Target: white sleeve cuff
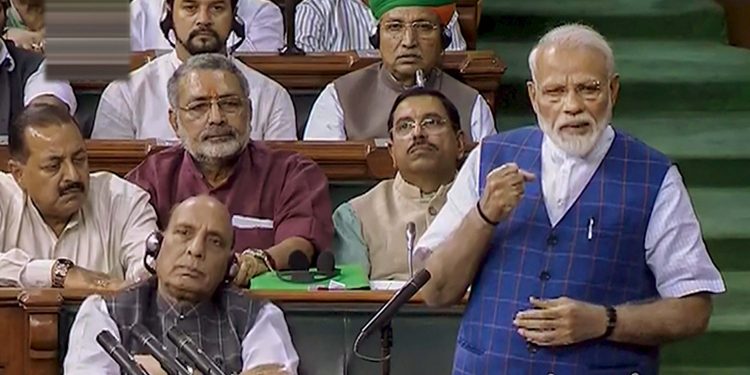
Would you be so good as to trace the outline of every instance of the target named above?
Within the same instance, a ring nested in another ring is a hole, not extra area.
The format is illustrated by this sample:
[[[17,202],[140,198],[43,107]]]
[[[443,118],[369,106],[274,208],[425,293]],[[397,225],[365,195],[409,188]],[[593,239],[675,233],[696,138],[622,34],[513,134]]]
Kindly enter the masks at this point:
[[[52,259],[41,259],[37,260],[31,260],[24,268],[21,272],[20,278],[21,284],[25,287],[33,287],[40,288],[51,287],[52,282],[51,279],[51,274],[52,268],[56,260]]]

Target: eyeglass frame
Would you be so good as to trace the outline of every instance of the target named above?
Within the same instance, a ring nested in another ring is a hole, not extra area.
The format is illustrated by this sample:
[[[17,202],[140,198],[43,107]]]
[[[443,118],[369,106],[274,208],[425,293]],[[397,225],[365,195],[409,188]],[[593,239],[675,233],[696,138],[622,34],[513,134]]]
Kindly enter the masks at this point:
[[[433,117],[426,117],[418,122],[414,120],[405,120],[406,122],[410,122],[411,124],[409,131],[403,134],[399,134],[397,130],[396,130],[402,121],[395,122],[389,131],[394,138],[407,139],[413,134],[415,129],[419,126],[421,131],[429,135],[434,135],[442,133],[449,126],[445,126],[450,122],[450,120],[441,116],[435,116]],[[436,122],[440,126],[437,128],[432,128],[432,130],[424,125],[425,121],[430,120],[435,120],[436,117],[440,119]],[[450,126],[454,128],[456,126]]]
[[[244,109],[249,109],[249,106],[245,105],[248,99],[238,95],[229,96],[216,98],[215,97],[207,100],[196,100],[189,103],[185,106],[177,106],[178,109],[185,112],[189,119],[193,121],[199,120],[204,118],[208,115],[215,105],[218,106],[220,114],[225,117],[234,116],[241,112]],[[224,109],[221,106],[221,100],[238,99],[240,104],[236,112]],[[207,104],[209,105],[205,111],[201,114],[193,116],[189,114],[196,109],[190,107],[196,105],[201,105],[203,104]]]
[[[420,38],[430,38],[434,32],[440,28],[440,25],[427,20],[421,20],[419,21],[406,22],[396,21],[391,21],[381,22],[378,27],[389,37],[393,39],[403,39],[406,34],[407,29],[411,29]],[[424,30],[420,31],[417,27],[416,24],[422,24],[424,25],[429,24],[432,28],[429,30]],[[404,28],[399,31],[394,31],[388,30],[388,25],[399,25]]]

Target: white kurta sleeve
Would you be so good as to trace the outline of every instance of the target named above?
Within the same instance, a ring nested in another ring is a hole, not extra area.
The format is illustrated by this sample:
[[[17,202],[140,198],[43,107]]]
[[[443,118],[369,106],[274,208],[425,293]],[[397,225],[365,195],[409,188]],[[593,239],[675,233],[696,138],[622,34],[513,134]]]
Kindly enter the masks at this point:
[[[276,306],[269,302],[260,309],[254,325],[242,341],[243,370],[248,370],[262,365],[275,364],[283,365],[285,371],[292,375],[297,375],[299,360],[298,355],[293,345],[289,331],[282,311]]]
[[[120,369],[116,362],[103,350],[96,340],[96,336],[103,330],[109,331],[120,341],[119,331],[114,320],[110,317],[104,301],[100,295],[91,295],[84,300],[79,309],[69,335],[68,351],[64,360],[64,375],[88,375],[92,374],[113,375],[120,375]]]
[[[421,257],[425,257],[446,240],[458,227],[463,219],[476,203],[479,199],[478,190],[478,180],[481,145],[472,150],[447,194],[447,199],[445,204],[418,242],[416,251]]]
[[[312,108],[308,119],[304,134],[304,140],[346,140],[346,135],[344,125],[344,114],[333,83],[329,83],[320,94]]]
[[[157,230],[156,213],[149,202],[150,198],[149,194],[136,185],[127,181],[121,180],[123,185],[121,194],[118,194],[116,200],[113,204],[113,216],[117,222],[113,230],[123,233],[118,251],[120,258],[120,263],[123,269],[126,280],[135,281],[140,277],[147,275],[143,262],[146,239],[151,232]]]
[[[663,297],[681,297],[700,292],[721,293],[726,290],[720,273],[711,260],[702,237],[700,225],[693,209],[690,198],[679,171],[676,166],[672,166],[666,174],[658,193],[647,228],[645,241],[646,261],[654,275],[658,292]]]
[[[114,81],[107,86],[102,94],[96,113],[94,125],[91,136],[92,139],[136,139],[136,126],[132,114],[131,101],[128,89],[127,81]]]
[[[67,105],[70,114],[74,114],[77,108],[77,103],[75,95],[69,83],[65,81],[52,81],[46,79],[46,63],[44,60],[35,72],[27,79],[24,90],[24,105],[28,105],[34,98],[44,95],[51,95],[59,99]]]
[[[471,117],[471,137],[474,142],[478,142],[486,136],[495,134],[497,133],[493,114],[487,102],[481,95],[477,95],[477,98],[473,107]]]
[[[260,7],[251,19],[244,18],[248,24],[245,45],[249,45],[248,52],[277,52],[284,47],[284,37],[283,18],[279,7],[269,1],[258,1]],[[242,12],[242,7],[240,7],[240,12]]]

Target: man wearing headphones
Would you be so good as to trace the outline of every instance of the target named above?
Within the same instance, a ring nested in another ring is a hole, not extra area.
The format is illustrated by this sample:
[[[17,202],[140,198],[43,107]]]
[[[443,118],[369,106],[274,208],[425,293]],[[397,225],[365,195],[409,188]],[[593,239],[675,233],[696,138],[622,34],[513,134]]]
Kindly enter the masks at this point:
[[[147,258],[155,257],[152,270],[156,276],[111,296],[91,295],[82,303],[70,333],[69,350],[65,358],[64,374],[120,374],[119,365],[96,343],[96,337],[103,329],[111,332],[151,375],[164,374],[159,364],[146,351],[131,331],[133,325],[142,324],[166,347],[167,351],[186,366],[194,368],[193,363],[165,336],[174,326],[186,333],[225,373],[282,375],[297,374],[298,359],[282,311],[270,302],[253,299],[232,286],[230,281],[237,272],[236,259],[232,251],[233,233],[229,212],[226,207],[213,197],[203,195],[190,198],[175,207],[164,233],[154,232],[147,242]]]
[[[369,0],[369,6],[378,23],[370,41],[380,52],[382,61],[336,79],[324,89],[311,110],[304,136],[304,140],[359,140],[389,137],[387,126],[388,110],[401,92],[417,84],[442,92],[455,104],[460,113],[462,130],[475,142],[487,135],[495,133],[494,120],[489,106],[477,91],[442,72],[439,68],[443,52],[450,43],[451,37],[445,28],[455,9],[454,0]],[[422,76],[418,79],[418,70]]]
[[[245,38],[241,45],[237,48],[237,52],[276,52],[284,46],[284,27],[282,14],[280,8],[269,0],[239,0],[237,13],[245,25]],[[169,38],[163,34],[160,28],[160,23],[162,19],[165,0],[132,0],[130,6],[131,51],[163,50],[173,48]],[[230,47],[236,43],[238,39],[236,35],[229,38],[226,46]]]
[[[238,0],[166,0],[164,17],[159,25],[166,38],[175,46],[175,50],[168,54],[160,56],[132,73],[129,80],[112,82],[103,92],[96,115],[92,138],[105,139],[141,139],[154,138],[164,140],[177,140],[177,136],[169,125],[168,110],[167,82],[177,68],[191,56],[206,53],[232,54],[242,43],[245,36],[245,25],[237,14]],[[251,138],[255,140],[296,140],[295,110],[290,95],[281,85],[237,60],[233,61],[245,76],[251,89],[249,97],[253,112]],[[231,33],[239,40],[227,50],[226,42]]]

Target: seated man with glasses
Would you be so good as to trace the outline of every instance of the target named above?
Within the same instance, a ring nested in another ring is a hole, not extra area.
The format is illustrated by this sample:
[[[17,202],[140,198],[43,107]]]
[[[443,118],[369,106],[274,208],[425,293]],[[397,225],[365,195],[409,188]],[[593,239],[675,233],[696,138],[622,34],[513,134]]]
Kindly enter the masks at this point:
[[[383,181],[366,193],[341,205],[334,213],[335,234],[333,250],[339,263],[361,263],[372,280],[408,280],[410,276],[407,258],[407,242],[405,231],[408,222],[414,222],[416,231],[415,241],[425,231],[446,201],[446,195],[456,174],[457,167],[464,154],[464,136],[460,126],[460,118],[457,108],[441,93],[432,89],[416,88],[404,92],[396,100],[390,112],[387,125],[391,135],[389,149],[394,166],[399,170],[395,178]]]
[[[443,52],[450,42],[450,33],[445,30],[452,13],[443,9],[454,9],[453,0],[369,0],[369,6],[378,23],[371,40],[374,46],[379,49],[382,61],[341,77],[326,86],[316,101],[311,111],[304,134],[304,140],[363,140],[375,138],[388,138],[386,111],[400,93],[414,86],[422,86],[439,91],[449,98],[457,108],[462,120],[459,125],[472,141],[478,141],[487,135],[496,133],[493,116],[489,106],[477,91],[453,78],[439,69]],[[423,79],[417,79],[418,71],[422,71]]]
[[[310,257],[317,251],[329,247],[333,232],[328,184],[325,174],[314,162],[294,152],[273,150],[250,139],[253,108],[248,97],[248,84],[239,68],[227,57],[217,54],[201,54],[192,57],[179,67],[168,82],[169,121],[181,144],[151,155],[126,177],[150,193],[152,205],[156,208],[160,229],[166,225],[171,207],[192,196],[203,194],[213,196],[226,205],[232,215],[231,222],[235,232],[234,252],[242,252],[242,266],[235,281],[246,287],[249,279],[272,268],[286,268],[289,256],[294,250],[300,250]]]

